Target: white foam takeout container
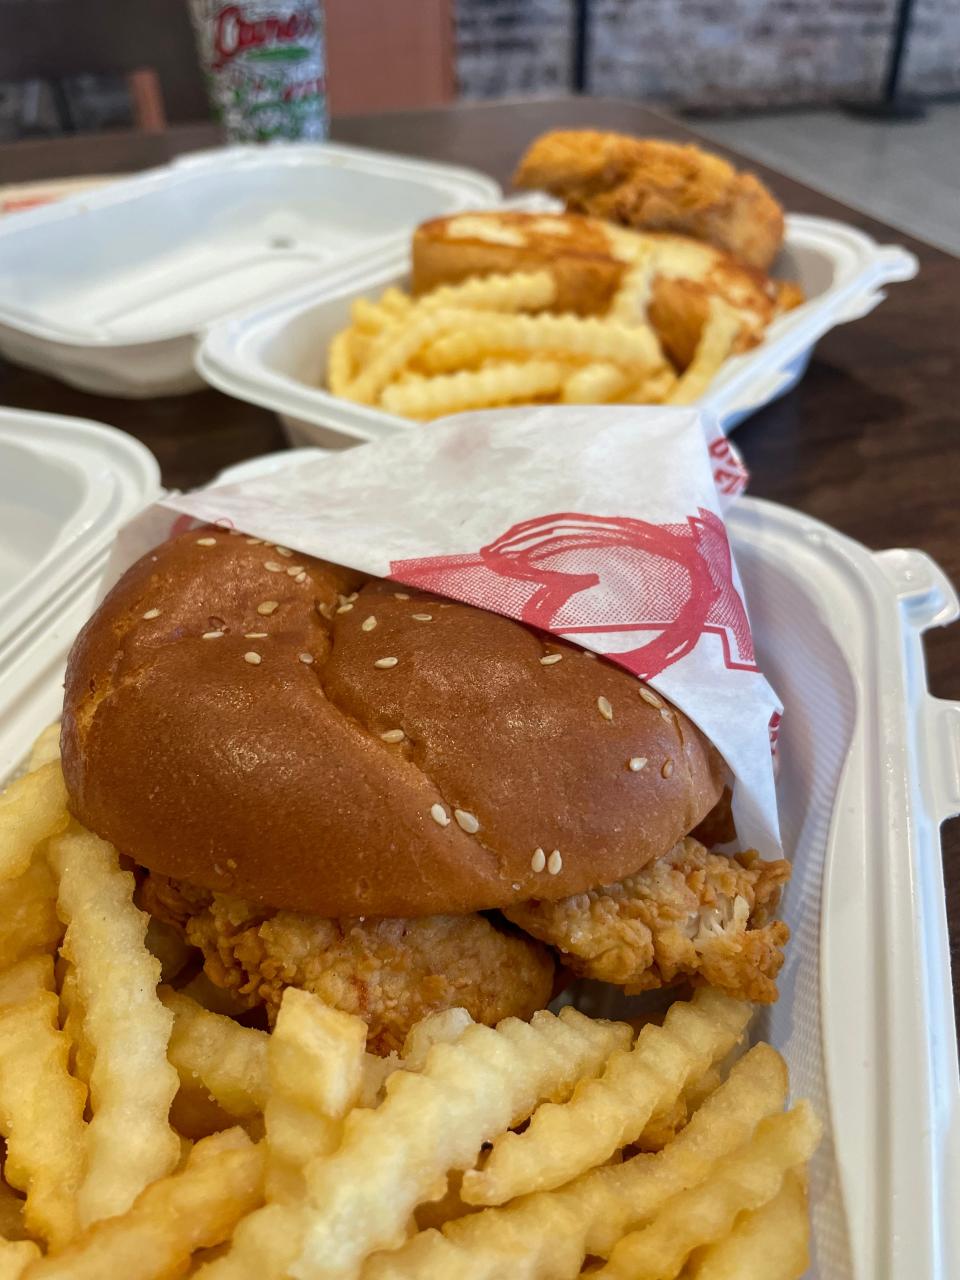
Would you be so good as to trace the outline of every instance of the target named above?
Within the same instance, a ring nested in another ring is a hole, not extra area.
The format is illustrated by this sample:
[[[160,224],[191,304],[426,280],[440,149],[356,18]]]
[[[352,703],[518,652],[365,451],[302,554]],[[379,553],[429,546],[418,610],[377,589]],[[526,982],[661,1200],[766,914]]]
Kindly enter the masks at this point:
[[[826,1122],[826,1139],[814,1162],[811,1182],[816,1280],[951,1280],[960,1275],[960,1101],[938,827],[960,808],[960,705],[935,699],[926,691],[922,632],[958,618],[958,597],[936,564],[918,550],[872,552],[820,523],[773,504],[744,498],[728,514],[728,524],[748,602],[760,663],[785,704],[778,785],[784,841],[795,867],[783,908],[793,933],[781,982],[781,1000],[757,1018],[756,1032],[776,1045],[789,1061],[794,1095],[810,1097]],[[0,413],[0,546],[22,549],[3,563],[4,632],[0,636],[0,777],[17,769],[33,737],[58,713],[63,667],[72,638],[91,608],[111,529],[158,493],[156,467],[140,445],[107,428],[46,415]],[[285,455],[241,465],[228,473],[231,480],[290,459]],[[24,520],[43,519],[43,537],[24,536]]]
[[[308,280],[331,282],[346,265],[361,273],[373,255],[406,242],[413,227],[426,218],[498,201],[501,189],[490,178],[470,170],[335,145],[282,144],[219,149],[183,157],[169,165],[2,220],[0,227],[0,352],[13,361],[47,372],[89,392],[136,397],[185,392],[204,385],[192,366],[197,336],[210,322]]]
[[[375,296],[390,285],[408,286],[410,261],[406,246],[357,271],[346,271],[335,281],[315,281],[280,298],[213,325],[197,351],[197,368],[209,384],[233,396],[272,409],[279,415],[293,444],[338,447],[418,427],[407,419],[335,397],[324,389],[327,351],[331,338],[349,323],[350,303],[360,296]],[[808,301],[774,321],[761,345],[726,362],[699,405],[716,413],[727,431],[761,407],[786,392],[802,377],[817,341],[829,329],[867,314],[884,299],[883,284],[912,278],[918,268],[915,256],[900,246],[881,246],[854,227],[811,216],[789,215],[784,246],[774,274],[801,282]],[[508,201],[511,208],[556,209],[558,205],[537,196]]]

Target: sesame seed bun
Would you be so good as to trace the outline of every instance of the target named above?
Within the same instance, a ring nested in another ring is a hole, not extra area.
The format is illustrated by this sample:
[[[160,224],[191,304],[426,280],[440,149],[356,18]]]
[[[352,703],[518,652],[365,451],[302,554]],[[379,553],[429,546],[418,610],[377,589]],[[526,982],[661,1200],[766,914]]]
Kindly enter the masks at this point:
[[[219,529],[199,529],[172,539],[130,568],[79,635],[67,667],[61,755],[73,813],[79,820],[150,870],[269,905],[334,917],[463,913],[537,899],[555,899],[623,878],[667,851],[711,811],[722,792],[722,761],[693,724],[623,670],[500,616],[416,592]]]

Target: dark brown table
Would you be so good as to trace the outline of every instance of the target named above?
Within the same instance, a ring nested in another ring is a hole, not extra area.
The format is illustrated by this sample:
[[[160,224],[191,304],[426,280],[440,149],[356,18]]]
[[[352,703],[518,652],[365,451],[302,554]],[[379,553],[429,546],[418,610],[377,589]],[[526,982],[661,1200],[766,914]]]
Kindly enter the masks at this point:
[[[916,546],[928,552],[960,584],[960,341],[960,261],[766,167],[752,164],[789,210],[846,220],[879,240],[905,243],[921,261],[917,280],[891,287],[889,298],[869,317],[836,329],[822,340],[800,387],[742,424],[735,437],[753,474],[752,493],[785,503],[824,520],[871,547]],[[696,142],[697,134],[676,120],[631,103],[610,100],[564,99],[457,107],[333,121],[335,140],[477,167],[506,184],[521,150],[535,134],[553,127],[598,127]],[[0,361],[1,404],[93,418],[119,426],[145,442],[159,458],[166,484],[184,487],[203,482],[224,466],[285,444],[272,414],[213,392],[141,402],[91,396]],[[219,135],[212,126],[190,126],[155,135],[117,134],[0,146],[0,182],[131,171],[161,163],[179,153],[216,144]],[[960,698],[960,625],[928,636],[927,652],[931,690],[941,697]],[[960,980],[960,822],[954,821],[943,830],[955,972]]]

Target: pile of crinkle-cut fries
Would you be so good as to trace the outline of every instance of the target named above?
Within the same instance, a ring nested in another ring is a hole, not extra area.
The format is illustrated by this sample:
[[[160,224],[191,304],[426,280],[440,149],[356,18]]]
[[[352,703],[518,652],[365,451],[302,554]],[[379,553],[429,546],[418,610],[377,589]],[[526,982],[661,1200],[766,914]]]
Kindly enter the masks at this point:
[[[327,356],[327,386],[334,395],[408,418],[423,420],[472,409],[518,403],[606,404],[690,404],[702,395],[733,348],[742,324],[740,318],[722,299],[714,297],[691,364],[679,375],[665,357],[653,327],[636,321],[638,295],[649,288],[650,265],[644,261],[628,272],[605,317],[548,313],[557,293],[554,278],[548,269],[480,277],[439,287],[416,299],[393,286],[375,302],[360,297],[351,305],[351,326],[333,337]]]
[[[642,1027],[590,1018],[572,1008],[482,1027],[458,1009],[432,1016],[412,1029],[401,1058],[377,1059],[365,1052],[366,1024],[288,988],[273,1033],[240,1025],[161,982],[161,960],[148,949],[147,919],[134,904],[134,877],[111,847],[69,819],[54,733],[39,742],[31,771],[0,798],[0,1128],[5,1144],[0,1200],[0,1276],[5,1280],[148,1280],[190,1274],[210,1280],[326,1277],[398,1280],[402,1277],[605,1277],[787,1280],[807,1268],[806,1164],[818,1143],[820,1124],[803,1101],[786,1111],[787,1073],[780,1055],[763,1043],[735,1056],[751,1007],[706,988]]]

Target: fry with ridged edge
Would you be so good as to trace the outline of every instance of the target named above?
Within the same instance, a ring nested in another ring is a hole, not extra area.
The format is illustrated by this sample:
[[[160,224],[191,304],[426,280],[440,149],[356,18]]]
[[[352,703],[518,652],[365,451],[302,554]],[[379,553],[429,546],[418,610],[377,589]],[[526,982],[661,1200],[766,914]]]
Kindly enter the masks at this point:
[[[614,400],[628,388],[631,382],[631,375],[620,366],[609,362],[593,362],[571,372],[563,383],[561,401],[570,404],[603,404]]]
[[[350,313],[353,326],[361,333],[376,335],[393,326],[398,318],[395,311],[388,307],[375,303],[364,297],[359,297],[351,305]]]
[[[664,359],[657,336],[649,326],[627,325],[601,318],[543,314],[535,316],[466,312],[472,319],[458,326],[459,331],[432,342],[422,357],[429,370],[439,373],[457,369],[475,362],[483,356],[506,350],[543,353],[559,356],[606,360],[625,365],[638,373],[662,367]]]
[[[637,261],[626,271],[608,310],[608,316],[625,324],[648,323],[647,308],[650,299],[655,271],[655,256],[652,246],[646,246],[639,254]]]
[[[38,993],[55,991],[55,974],[53,957],[47,954],[27,957],[4,971],[0,971],[0,1011],[8,1007],[22,1004]]]
[[[531,360],[526,362],[506,363],[496,368],[435,376],[404,385],[392,384],[384,389],[381,399],[382,407],[392,413],[417,419],[430,419],[479,407],[491,407],[516,401],[528,401],[560,390],[569,371],[561,361]]]
[[[431,310],[440,307],[468,308],[483,311],[515,312],[537,310],[550,306],[556,296],[556,285],[551,272],[543,271],[496,274],[470,278],[458,284],[440,286],[417,301],[418,310]]]
[[[353,335],[352,330],[346,329],[336,334],[330,342],[327,358],[327,384],[333,395],[342,395],[349,384],[353,373],[352,339]]]
[[[43,841],[64,829],[68,822],[66,790],[59,761],[52,761],[43,767],[16,780],[0,796],[0,883],[22,875],[29,868],[35,848]]]
[[[36,771],[49,763],[60,759],[60,735],[61,727],[59,721],[48,726],[39,734],[32,746],[29,758],[29,771]]]
[[[168,1047],[168,1058],[179,1074],[182,1085],[193,1087],[202,1086],[232,1117],[244,1119],[263,1111],[268,1099],[268,1075],[267,1060],[270,1037],[266,1032],[242,1026],[228,1016],[211,1012],[189,997],[168,987],[161,987],[158,993],[162,1003],[175,1016]]]
[[[820,1141],[821,1125],[808,1103],[801,1101],[789,1112],[762,1120],[748,1146],[718,1162],[706,1182],[676,1195],[649,1226],[624,1237],[612,1250],[607,1264],[597,1274],[611,1280],[668,1280],[678,1274],[692,1250],[727,1236],[739,1214],[756,1210],[771,1200],[779,1193],[786,1171],[809,1160]]]
[[[363,1280],[485,1280],[496,1280],[508,1273],[512,1280],[575,1280],[587,1255],[607,1257],[620,1238],[655,1216],[671,1197],[706,1178],[715,1162],[748,1142],[760,1121],[783,1108],[788,1086],[787,1071],[781,1056],[763,1043],[750,1050],[732,1069],[729,1078],[706,1100],[687,1125],[661,1154],[635,1156],[622,1164],[593,1169],[557,1190],[528,1195],[499,1208],[489,1208],[444,1224],[442,1231],[424,1230],[397,1251],[372,1258],[363,1270]]]
[[[31,1280],[138,1280],[162,1280],[183,1274],[194,1250],[215,1246],[228,1238],[236,1223],[262,1201],[263,1151],[251,1142],[242,1129],[234,1128],[201,1140],[192,1149],[183,1169],[148,1186],[125,1214],[96,1223],[73,1241],[63,1252],[33,1265],[25,1275]]]
[[[478,1024],[467,1027],[455,1043],[434,1045],[420,1074],[398,1070],[388,1080],[385,1099],[375,1111],[356,1110],[346,1119],[342,1144],[334,1154],[309,1166],[306,1172],[309,1205],[308,1226],[301,1254],[288,1270],[295,1280],[311,1277],[344,1280],[357,1275],[362,1262],[374,1250],[402,1245],[413,1210],[423,1200],[445,1194],[447,1171],[471,1166],[484,1142],[527,1117],[542,1098],[566,1098],[579,1080],[598,1071],[610,1052],[623,1043],[622,1032],[566,1007],[558,1018],[543,1010],[529,1023],[508,1017],[495,1030]]]
[[[58,1027],[59,1004],[56,992],[42,989],[0,1009],[0,1130],[8,1143],[3,1173],[9,1183],[25,1193],[24,1222],[30,1232],[48,1242],[53,1250],[64,1246],[77,1229],[77,1195],[83,1172],[85,1134],[84,1115],[86,1087],[68,1074],[68,1041]]]
[[[631,1052],[613,1056],[599,1079],[583,1081],[567,1105],[547,1104],[538,1108],[524,1134],[507,1133],[496,1139],[484,1167],[464,1174],[462,1197],[469,1204],[500,1204],[515,1196],[562,1185],[587,1169],[599,1165],[642,1133],[652,1114],[680,1095],[690,1077],[699,1074],[731,1050],[743,1034],[752,1012],[750,1005],[702,987],[690,1002],[678,1001],[671,1006],[661,1028],[652,1023],[643,1028]]]
[[[688,1265],[690,1280],[798,1280],[805,1275],[810,1264],[808,1207],[803,1174],[792,1169],[785,1176],[779,1193],[765,1205],[737,1219],[729,1236],[696,1252]]]
[[[87,1128],[86,1171],[78,1193],[78,1217],[82,1226],[126,1210],[145,1186],[175,1168],[181,1147],[167,1117],[180,1080],[165,1056],[174,1016],[162,1006],[156,993],[161,964],[144,947],[147,918],[133,903],[134,876],[120,869],[116,850],[93,834],[76,828],[52,840],[48,854],[59,877],[58,910],[68,925],[62,952],[75,966],[85,1034],[95,1053],[89,1081],[92,1116]]]
[[[269,1039],[268,1063],[270,1090],[265,1112],[267,1148],[267,1197],[271,1200],[297,1200],[304,1195],[303,1169],[311,1159],[331,1153],[340,1142],[344,1118],[356,1103],[362,1086],[366,1036],[363,1020],[327,1006],[312,993],[289,986],[284,992],[275,1027]]]
[[[685,405],[694,402],[705,392],[722,364],[730,354],[741,328],[741,320],[733,310],[718,299],[711,298],[709,317],[702,330],[692,362],[679,378],[676,385],[666,398],[666,403],[673,405]]]
[[[359,403],[373,404],[392,378],[403,369],[407,362],[433,339],[465,324],[469,324],[478,313],[467,311],[439,309],[413,315],[409,321],[391,328],[378,343],[368,364],[342,392],[343,397]]]
[[[676,385],[678,380],[676,373],[668,364],[664,367],[644,377],[619,398],[619,402],[627,404],[657,404],[666,402]]]
[[[0,971],[15,964],[26,956],[39,953],[52,953],[64,931],[56,911],[56,882],[43,856],[38,854],[23,873],[10,880],[0,882]]]

